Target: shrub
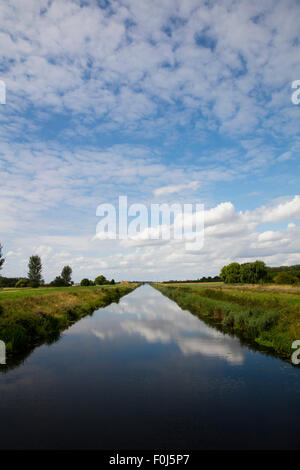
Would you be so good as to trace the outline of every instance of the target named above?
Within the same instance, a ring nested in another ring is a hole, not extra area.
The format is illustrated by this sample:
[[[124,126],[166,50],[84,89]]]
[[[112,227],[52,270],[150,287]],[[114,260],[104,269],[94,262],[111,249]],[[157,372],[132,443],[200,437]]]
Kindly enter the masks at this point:
[[[92,281],[86,278],[82,279],[82,280],[80,284],[82,286],[92,286],[96,284]]]
[[[29,283],[29,287],[34,288],[38,288],[40,284],[37,280],[30,280]]]
[[[25,278],[21,278],[23,279],[19,279],[15,285],[16,288],[21,288],[30,286],[29,285],[29,279]]]

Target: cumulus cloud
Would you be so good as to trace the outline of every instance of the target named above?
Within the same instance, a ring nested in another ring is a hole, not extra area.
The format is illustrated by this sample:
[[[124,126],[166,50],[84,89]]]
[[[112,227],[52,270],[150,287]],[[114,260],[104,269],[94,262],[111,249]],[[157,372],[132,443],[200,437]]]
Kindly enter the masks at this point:
[[[258,210],[258,214],[262,222],[276,222],[281,220],[285,220],[291,218],[300,218],[300,196],[296,195],[295,197],[288,201],[279,204],[274,207],[264,207]]]

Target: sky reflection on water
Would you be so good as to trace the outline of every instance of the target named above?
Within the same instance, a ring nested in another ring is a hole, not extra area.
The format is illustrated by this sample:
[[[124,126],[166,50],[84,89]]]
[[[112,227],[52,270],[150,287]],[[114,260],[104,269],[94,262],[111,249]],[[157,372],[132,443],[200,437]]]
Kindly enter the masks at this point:
[[[171,301],[149,286],[144,286],[125,298],[118,304],[113,304],[101,310],[101,316],[95,317],[95,327],[91,328],[83,323],[79,323],[71,330],[69,334],[83,333],[85,330],[92,333],[101,340],[116,340],[121,336],[128,335],[133,336],[138,335],[149,343],[172,343],[177,345],[182,354],[187,355],[200,354],[215,357],[223,358],[232,364],[242,365],[244,358],[243,350],[238,339],[223,334],[207,325],[189,312],[181,309],[176,303]],[[107,316],[111,316],[111,321],[107,321]]]

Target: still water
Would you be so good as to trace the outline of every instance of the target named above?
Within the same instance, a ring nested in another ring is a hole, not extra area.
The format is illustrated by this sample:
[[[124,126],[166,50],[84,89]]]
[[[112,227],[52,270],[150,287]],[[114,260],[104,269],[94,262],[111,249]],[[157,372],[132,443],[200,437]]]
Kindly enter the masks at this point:
[[[142,286],[116,303],[99,310],[90,317],[86,317],[64,332],[58,342],[37,348],[21,365],[4,373],[0,365],[0,449],[48,449],[128,449],[237,449],[260,448],[300,448],[298,431],[300,423],[300,371],[281,361],[241,345],[238,339],[225,335],[210,327],[149,286]]]

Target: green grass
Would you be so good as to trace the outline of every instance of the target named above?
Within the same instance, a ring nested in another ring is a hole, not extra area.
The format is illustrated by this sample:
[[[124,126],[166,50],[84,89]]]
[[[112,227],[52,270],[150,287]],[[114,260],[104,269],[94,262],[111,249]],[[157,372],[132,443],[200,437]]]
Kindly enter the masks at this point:
[[[0,339],[5,342],[8,357],[15,354],[19,354],[45,341],[50,341],[63,330],[85,315],[92,314],[94,310],[105,306],[112,302],[117,302],[120,298],[133,290],[138,285],[112,286],[65,287],[59,288],[20,289],[16,292],[10,291],[3,291],[0,295]]]
[[[234,333],[247,342],[267,349],[271,352],[287,360],[291,357],[292,352],[291,345],[295,339],[300,339],[300,300],[298,292],[286,292],[278,289],[270,290],[259,287],[251,287],[237,288],[233,286],[210,287],[197,285],[181,286],[175,286],[159,284],[153,285],[165,295],[175,301],[183,308],[188,310],[222,330]]]
[[[50,287],[28,288],[12,288],[0,289],[0,303],[3,298],[8,299],[13,299],[23,297],[29,297],[35,295],[40,295],[59,292],[78,292],[82,290],[97,289],[100,287],[111,288],[120,287],[120,285],[106,285],[104,286],[82,286],[60,287]]]

